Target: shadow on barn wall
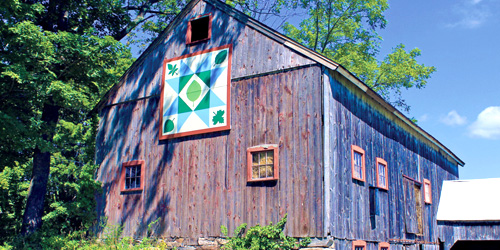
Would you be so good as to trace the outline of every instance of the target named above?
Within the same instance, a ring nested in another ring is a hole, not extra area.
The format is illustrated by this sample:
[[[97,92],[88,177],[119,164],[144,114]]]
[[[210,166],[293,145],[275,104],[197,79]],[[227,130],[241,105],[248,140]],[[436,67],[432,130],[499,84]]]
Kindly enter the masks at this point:
[[[212,38],[210,42],[186,47],[186,25],[178,25],[171,30],[167,29],[146,51],[123,78],[119,88],[114,88],[107,96],[106,105],[99,111],[100,123],[96,141],[97,148],[96,155],[96,164],[100,165],[98,180],[102,182],[103,193],[96,195],[98,217],[100,221],[105,221],[110,225],[123,225],[123,234],[140,238],[146,236],[149,223],[152,224],[152,235],[164,235],[172,226],[180,222],[167,220],[171,204],[178,202],[172,199],[172,192],[186,192],[187,190],[168,189],[166,183],[167,178],[182,178],[182,166],[172,166],[173,153],[178,145],[187,141],[194,141],[217,137],[225,137],[229,136],[229,131],[218,132],[159,141],[159,106],[160,98],[163,60],[231,43],[236,46],[246,24],[232,20],[230,16],[215,12]],[[145,160],[145,185],[143,191],[124,193],[120,193],[120,179],[121,163],[132,160]],[[182,19],[183,22],[208,11],[199,7]],[[104,228],[97,228],[97,233],[102,233]],[[185,159],[185,164],[189,164],[189,159]],[[212,6],[203,6],[209,10]]]

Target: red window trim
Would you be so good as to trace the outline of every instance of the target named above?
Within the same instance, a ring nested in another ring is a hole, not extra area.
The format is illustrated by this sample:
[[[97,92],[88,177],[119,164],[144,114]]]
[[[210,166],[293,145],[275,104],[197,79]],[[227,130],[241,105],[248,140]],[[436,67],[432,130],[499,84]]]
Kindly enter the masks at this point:
[[[195,17],[190,19],[188,22],[188,26],[186,36],[186,44],[189,45],[195,44],[197,43],[206,41],[211,39],[212,29],[212,13],[206,13],[208,14],[199,15]],[[209,19],[208,36],[207,38],[195,41],[191,41],[192,35],[192,27],[191,23],[194,19],[195,20],[206,17],[207,15]]]
[[[352,244],[352,249],[355,250],[356,247],[364,247],[362,248],[366,249],[366,242],[362,240],[355,240],[357,241],[353,241]]]
[[[427,204],[432,204],[432,185],[430,181],[430,180],[424,178],[423,182],[424,184],[424,202]],[[428,183],[429,191],[429,197],[426,196],[427,190],[427,185]],[[430,198],[428,199],[426,198]]]
[[[363,182],[367,181],[366,180],[365,159],[365,151],[360,147],[355,145],[351,145],[351,160],[352,178]],[[358,178],[354,176],[355,171],[354,156],[354,152],[357,152],[361,154],[362,156],[362,178]]]
[[[387,250],[390,250],[390,244],[387,242],[380,242],[379,244],[379,248],[377,249],[382,250],[382,248],[387,248]]]
[[[388,167],[387,163],[384,159],[377,157],[376,160],[376,171],[377,187],[384,190],[388,190],[389,186],[388,185]],[[379,164],[380,164],[384,165],[385,169],[385,187],[383,187],[379,181]]]
[[[122,165],[121,173],[120,178],[120,186],[121,192],[127,192],[142,191],[144,186],[144,177],[145,173],[144,171],[145,161],[143,160],[136,160],[132,161],[124,162]],[[141,184],[139,188],[125,189],[125,171],[127,167],[131,167],[132,166],[140,166],[141,168],[141,177],[140,175],[141,180]]]
[[[279,152],[278,148],[280,148],[276,145],[263,145],[265,146],[260,146],[252,147],[247,149],[247,182],[254,182],[267,181],[278,180],[279,178]],[[274,155],[274,161],[273,165],[274,171],[274,175],[273,177],[265,178],[253,179],[252,176],[252,153],[257,152],[263,152],[265,151],[273,151]]]

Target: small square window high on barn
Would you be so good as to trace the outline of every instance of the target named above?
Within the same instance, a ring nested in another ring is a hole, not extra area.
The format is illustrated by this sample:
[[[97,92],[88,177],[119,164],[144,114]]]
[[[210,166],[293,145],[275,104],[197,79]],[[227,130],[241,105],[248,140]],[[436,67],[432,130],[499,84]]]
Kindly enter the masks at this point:
[[[144,161],[137,160],[133,161],[126,162],[122,164],[121,176],[120,180],[121,192],[125,192],[140,191],[143,189],[144,183]]]
[[[209,14],[201,16],[200,16],[190,20],[188,23],[188,27],[186,37],[186,42],[187,44],[191,44],[195,43],[209,40],[211,37],[211,30],[212,16]]]
[[[366,178],[365,173],[365,151],[361,148],[359,146],[353,145],[351,147],[351,160],[352,174],[352,178],[360,181],[365,182]]]
[[[267,145],[263,146],[259,146],[250,148],[247,149],[247,181],[250,182],[262,181],[275,180],[279,180],[279,176],[278,161],[279,163],[278,146],[276,145]]]

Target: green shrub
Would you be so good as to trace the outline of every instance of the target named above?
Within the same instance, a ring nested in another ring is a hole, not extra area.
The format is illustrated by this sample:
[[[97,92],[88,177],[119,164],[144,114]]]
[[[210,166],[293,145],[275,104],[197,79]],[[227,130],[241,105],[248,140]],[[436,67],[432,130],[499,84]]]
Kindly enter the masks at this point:
[[[282,249],[282,250],[298,248],[309,244],[310,240],[309,238],[302,239],[300,241],[292,237],[286,236],[283,231],[287,220],[287,214],[276,225],[270,224],[266,226],[257,225],[252,227],[244,234],[247,226],[246,222],[236,228],[233,237],[228,237],[228,243],[222,249],[244,250],[242,249],[259,250]],[[228,231],[225,226],[221,226],[221,231],[223,235],[227,237]]]

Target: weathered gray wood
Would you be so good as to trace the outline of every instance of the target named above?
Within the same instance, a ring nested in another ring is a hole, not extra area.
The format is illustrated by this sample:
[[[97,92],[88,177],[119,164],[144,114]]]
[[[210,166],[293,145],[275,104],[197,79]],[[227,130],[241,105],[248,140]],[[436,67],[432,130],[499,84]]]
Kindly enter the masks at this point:
[[[287,212],[289,217],[286,232],[293,236],[323,236],[322,213],[323,209],[321,144],[315,142],[321,139],[312,132],[321,130],[321,100],[317,98],[311,102],[312,96],[320,96],[320,67],[309,67],[300,69],[232,82],[231,93],[234,98],[231,107],[234,112],[231,131],[200,135],[163,141],[158,141],[158,113],[158,98],[142,100],[109,107],[101,112],[101,128],[98,138],[100,163],[99,178],[108,188],[104,208],[110,224],[125,223],[124,235],[143,236],[149,223],[160,217],[160,224],[155,232],[162,236],[196,238],[202,236],[220,236],[220,225],[226,225],[232,231],[240,224],[246,221],[249,225],[275,223]],[[276,183],[246,184],[246,148],[260,144],[278,144],[280,148],[280,180]],[[142,193],[131,195],[119,194],[118,175],[121,162],[143,158],[146,162],[146,186]],[[107,140],[116,138],[113,143]]]
[[[458,178],[458,170],[456,165],[447,160],[441,152],[437,152],[425,142],[418,140],[405,130],[385,112],[383,108],[377,106],[358,89],[354,88],[335,72],[328,71],[324,74],[326,85],[324,98],[329,100],[323,103],[330,106],[325,109],[325,120],[331,119],[329,127],[329,141],[325,141],[325,157],[331,157],[330,166],[325,166],[325,170],[331,169],[329,180],[331,184],[324,189],[330,192],[329,214],[324,217],[329,219],[325,228],[331,228],[333,237],[355,240],[357,239],[378,242],[387,242],[391,239],[399,240],[408,240],[415,243],[417,239],[414,234],[406,234],[405,223],[405,209],[408,205],[404,198],[403,174],[421,182],[425,178],[431,180],[433,200],[432,204],[423,205],[424,232],[417,240],[435,244],[440,236],[439,229],[435,219],[442,181]],[[382,158],[388,162],[389,191],[379,191],[380,215],[375,216],[375,228],[371,228],[372,222],[369,213],[369,186],[376,186],[376,179],[375,160],[376,156]],[[351,176],[350,145],[357,145],[365,149],[366,169],[366,183],[354,181]]]

